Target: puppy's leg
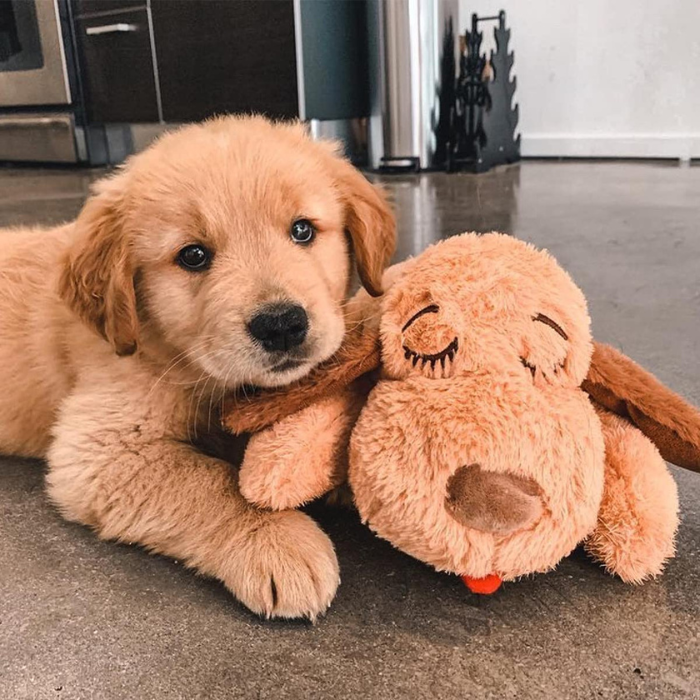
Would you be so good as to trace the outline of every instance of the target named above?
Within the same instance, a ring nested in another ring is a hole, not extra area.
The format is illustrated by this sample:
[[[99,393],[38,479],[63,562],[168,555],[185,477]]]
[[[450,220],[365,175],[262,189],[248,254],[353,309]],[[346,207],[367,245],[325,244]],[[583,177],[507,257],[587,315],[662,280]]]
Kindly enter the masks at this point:
[[[279,510],[297,507],[329,491],[344,481],[347,473],[347,449],[350,433],[362,404],[362,397],[357,397],[349,391],[323,399],[253,436],[248,445],[240,472],[241,493],[249,501],[259,506]]]
[[[138,413],[135,406],[114,406],[105,398],[73,396],[64,407],[49,454],[48,488],[50,496],[67,519],[92,526],[101,538],[141,544],[152,551],[172,556],[203,573],[220,579],[235,596],[256,613],[272,617],[316,617],[329,606],[339,582],[338,564],[331,542],[311,518],[300,512],[259,512],[240,496],[235,470],[225,462],[204,455],[167,433],[159,422],[132,418]],[[132,423],[125,423],[124,415],[131,415]]]
[[[626,582],[638,583],[661,572],[667,560],[673,555],[675,548],[674,540],[678,524],[678,502],[676,485],[657,449],[639,430],[626,421],[601,409],[599,414],[603,428],[606,450],[606,457],[604,490],[597,527],[586,543],[586,549],[612,573],[619,575]]]

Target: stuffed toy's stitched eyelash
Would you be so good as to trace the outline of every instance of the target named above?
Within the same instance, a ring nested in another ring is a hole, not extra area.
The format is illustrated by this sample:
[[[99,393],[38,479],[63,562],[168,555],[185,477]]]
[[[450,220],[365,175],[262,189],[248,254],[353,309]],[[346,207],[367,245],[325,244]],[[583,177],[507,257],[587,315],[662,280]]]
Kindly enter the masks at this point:
[[[530,372],[534,379],[537,369],[537,367],[528,362],[525,358],[521,356],[520,360],[524,367],[526,367]],[[556,376],[559,371],[565,369],[565,361],[554,366],[553,371]]]
[[[536,371],[536,366],[533,365],[528,362],[524,357],[520,357],[521,362],[523,366],[530,370],[532,377],[534,378]]]
[[[422,368],[428,361],[431,365],[431,369],[434,369],[437,362],[440,362],[444,370],[446,358],[453,362],[454,356],[458,350],[458,339],[455,337],[451,343],[444,349],[437,353],[431,354],[426,354],[418,353],[403,345],[405,354],[405,358],[409,359],[413,358],[412,362],[414,367],[417,365],[418,361],[422,361]]]

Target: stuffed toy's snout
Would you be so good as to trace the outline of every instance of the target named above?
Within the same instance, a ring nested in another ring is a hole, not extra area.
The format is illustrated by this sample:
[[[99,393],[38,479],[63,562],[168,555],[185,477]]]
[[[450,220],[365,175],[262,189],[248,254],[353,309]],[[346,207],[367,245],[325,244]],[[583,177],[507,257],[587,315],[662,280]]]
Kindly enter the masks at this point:
[[[516,477],[509,474],[499,474],[483,470],[479,464],[460,467],[448,480],[445,506],[449,514],[462,524],[475,530],[503,535],[526,528],[533,524],[541,517],[544,506],[541,496],[542,489],[534,480]],[[500,588],[503,580],[496,573],[480,578],[474,578],[463,574],[462,579],[471,592],[484,595],[492,594]]]
[[[532,478],[521,477],[506,473],[499,473],[486,471],[478,464],[460,467],[448,478],[445,505],[447,511],[455,520],[468,528],[497,535],[505,535],[528,527],[533,524],[541,517],[543,512],[542,489]]]

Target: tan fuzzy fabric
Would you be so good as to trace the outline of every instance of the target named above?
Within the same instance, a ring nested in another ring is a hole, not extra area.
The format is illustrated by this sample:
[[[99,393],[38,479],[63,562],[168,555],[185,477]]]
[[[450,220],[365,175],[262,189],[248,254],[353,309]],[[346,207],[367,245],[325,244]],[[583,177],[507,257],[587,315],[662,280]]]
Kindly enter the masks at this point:
[[[596,342],[589,375],[582,386],[599,404],[632,422],[655,443],[665,460],[700,473],[700,412],[662,384],[652,375],[626,356],[610,346]]]
[[[380,309],[364,306],[380,329],[382,361],[380,379],[368,397],[350,436],[348,479],[362,518],[376,533],[404,551],[440,569],[478,579],[494,574],[505,580],[552,568],[580,542],[610,571],[633,583],[658,574],[673,551],[679,511],[675,485],[657,449],[634,425],[602,409],[596,410],[580,384],[588,374],[593,347],[585,299],[571,279],[547,253],[507,236],[465,234],[434,245],[418,257],[386,272]],[[332,458],[345,443],[348,423],[338,417],[343,402],[327,399],[290,416],[288,395],[280,391],[264,403],[261,424],[277,411],[283,419],[279,432],[273,428],[256,436],[258,453],[249,449],[245,465],[256,503],[292,505],[302,502],[297,484],[312,483],[316,487],[306,490],[315,496],[334,469]],[[634,382],[649,376],[640,369],[621,383],[614,366],[627,368],[631,360],[598,347],[587,386],[594,380],[611,410],[626,411],[622,401],[634,395],[633,411],[643,405],[654,420],[663,412],[657,402],[652,411],[645,391],[677,399],[666,402],[677,415],[674,427],[687,442],[694,440],[694,411],[660,385]],[[281,462],[286,451],[295,458],[287,460],[286,485],[276,472],[272,495],[264,449]],[[319,441],[319,452],[307,457],[295,443],[311,448],[319,424],[331,427]],[[333,391],[343,389],[344,360],[334,367]],[[305,397],[319,390],[317,385],[294,390]],[[320,476],[319,455],[326,464],[326,477]],[[285,443],[279,436],[294,436],[294,444]]]
[[[348,390],[322,399],[251,437],[240,469],[239,482],[242,495],[256,506],[278,510],[296,507],[322,495],[345,482],[347,475],[347,446],[352,428],[366,399],[366,393]]]
[[[505,580],[552,567],[594,529],[603,489],[604,445],[599,420],[579,384],[586,374],[591,352],[589,321],[584,296],[550,256],[506,235],[462,235],[433,246],[411,263],[383,299],[381,327],[383,374],[360,417],[351,437],[349,478],[360,514],[373,530],[404,551],[440,569],[477,578],[496,573]],[[455,516],[453,482],[466,465],[480,465],[479,488],[488,504],[471,502],[477,513],[465,514],[468,498]],[[504,523],[503,488],[516,497],[515,483],[524,498],[539,494],[539,505],[524,507],[520,523]]]
[[[510,373],[500,381],[481,373],[471,378],[454,379],[449,391],[432,390],[424,379],[379,383],[352,434],[350,458],[350,482],[360,514],[375,532],[402,550],[442,570],[479,578],[495,573],[505,580],[551,568],[595,527],[603,483],[604,446],[597,419],[585,395],[566,396],[559,388],[544,397],[524,378]],[[535,480],[543,492],[542,518],[526,529],[504,534],[500,525],[492,531],[465,526],[463,518],[455,518],[448,504],[450,478],[465,464],[477,463],[495,474]]]
[[[659,452],[649,439],[628,422],[600,408],[598,412],[600,418],[606,445],[606,465],[604,490],[596,529],[586,541],[586,550],[602,563],[609,572],[616,574],[627,582],[638,583],[661,572],[666,562],[674,553],[674,539],[678,524],[677,491],[676,484]]]

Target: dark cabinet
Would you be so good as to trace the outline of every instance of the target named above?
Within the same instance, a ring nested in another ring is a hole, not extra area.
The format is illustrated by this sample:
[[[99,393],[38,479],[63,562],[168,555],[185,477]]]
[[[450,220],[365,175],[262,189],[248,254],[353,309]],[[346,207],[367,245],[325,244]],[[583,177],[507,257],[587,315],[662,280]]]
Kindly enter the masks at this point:
[[[259,112],[278,117],[298,116],[294,12],[292,0],[207,0],[203,2],[188,0],[151,0],[156,54],[164,120],[168,123],[197,120],[222,112]]]
[[[73,0],[74,13],[79,16],[97,14],[104,14],[112,12],[119,12],[128,9],[145,9],[149,0]]]
[[[296,19],[294,0],[72,0],[88,118],[92,123],[189,122],[228,112],[259,112],[276,118],[345,119],[364,116],[368,113],[365,22],[367,13],[366,4],[358,0],[300,0]],[[301,56],[303,69],[298,72],[297,57]],[[304,75],[298,86],[297,73]],[[297,45],[299,32],[304,39]]]
[[[131,123],[159,121],[159,111],[151,45],[151,34],[147,9],[143,8],[105,15],[81,17],[77,21],[77,30],[84,68],[83,77],[88,118],[91,123]]]

